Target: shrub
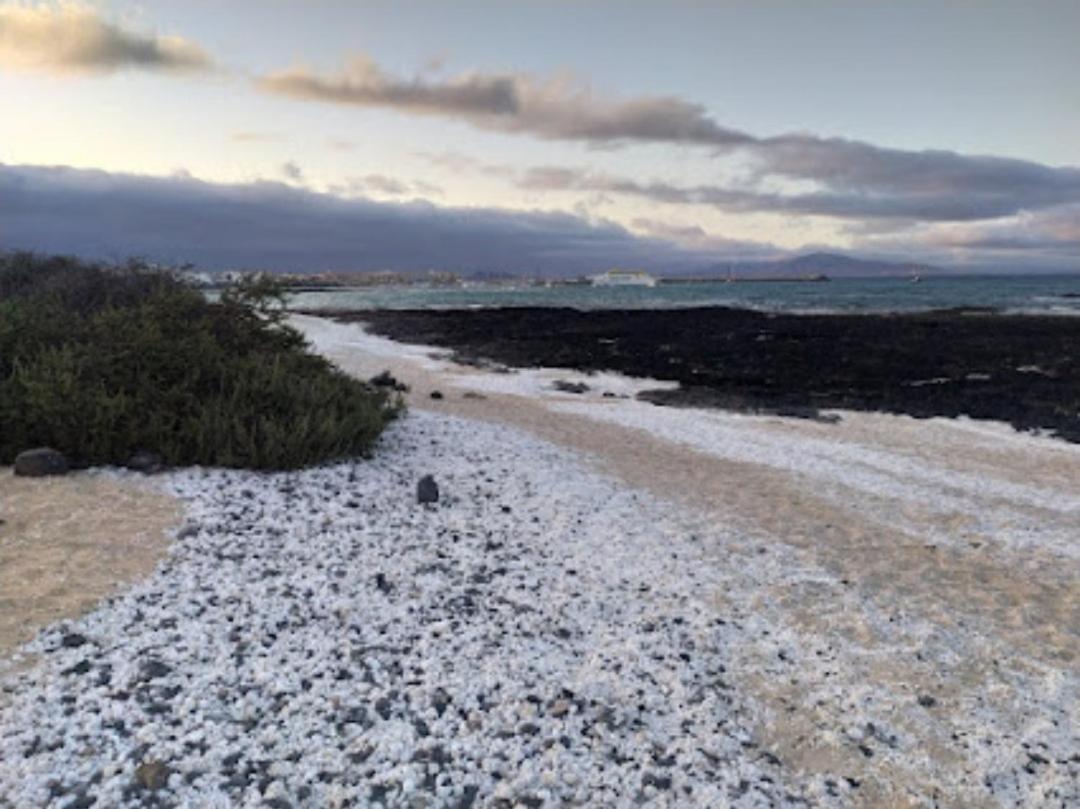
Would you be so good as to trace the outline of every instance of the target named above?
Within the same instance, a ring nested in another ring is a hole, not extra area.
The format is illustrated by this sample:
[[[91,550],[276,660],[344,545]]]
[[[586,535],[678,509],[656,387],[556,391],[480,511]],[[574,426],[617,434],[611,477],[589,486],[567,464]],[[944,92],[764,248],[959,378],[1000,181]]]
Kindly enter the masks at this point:
[[[382,429],[400,411],[401,397],[345,375],[324,359],[308,352],[303,336],[282,321],[279,287],[264,281],[231,288],[215,304],[170,275],[133,263],[120,267],[93,265],[74,260],[16,254],[0,257],[0,463],[10,463],[18,452],[32,446],[51,445],[81,464],[121,464],[139,449],[160,452],[170,465],[196,464],[265,469],[296,468],[338,458],[369,455]]]

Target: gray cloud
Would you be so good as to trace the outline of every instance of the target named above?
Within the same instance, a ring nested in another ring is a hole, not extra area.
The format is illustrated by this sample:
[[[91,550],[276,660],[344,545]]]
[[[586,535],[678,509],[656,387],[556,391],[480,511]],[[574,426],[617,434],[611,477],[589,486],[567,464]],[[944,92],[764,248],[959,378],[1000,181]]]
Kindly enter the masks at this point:
[[[206,70],[212,68],[212,61],[205,51],[190,41],[174,36],[151,36],[131,32],[105,21],[91,9],[71,4],[34,7],[8,4],[0,7],[0,68],[58,73],[104,73],[126,68],[170,72]]]
[[[459,118],[481,128],[512,133],[525,133],[552,140],[582,140],[598,143],[630,141],[647,142],[672,142],[718,146],[729,146],[753,142],[749,135],[719,126],[708,117],[703,106],[667,96],[642,97],[625,100],[601,99],[588,88],[565,78],[543,80],[520,74],[466,74],[442,80],[419,77],[404,79],[387,74],[368,57],[358,56],[337,76],[323,76],[301,67],[261,76],[257,84],[265,91],[298,99],[394,109],[413,114]]]
[[[664,240],[639,237],[612,223],[589,222],[570,214],[438,207],[426,202],[390,203],[343,198],[278,183],[265,182],[237,185],[214,184],[183,177],[159,178],[56,167],[0,166],[0,249],[32,249],[116,260],[135,255],[162,262],[191,262],[206,268],[249,267],[286,271],[397,269],[493,270],[570,276],[624,264],[658,271],[696,268],[716,258],[716,253],[682,248]]]
[[[877,166],[877,176],[869,177],[854,167],[831,190],[785,194],[707,185],[679,186],[664,182],[641,182],[628,178],[561,167],[536,167],[519,174],[517,185],[528,190],[598,192],[634,196],[668,204],[709,206],[733,213],[768,212],[860,220],[943,221],[969,221],[990,219],[1080,200],[1080,169],[1050,169],[1035,164],[991,158],[964,158],[988,161],[985,175],[968,174],[969,186],[955,186],[947,168],[935,181],[931,171],[913,166],[911,172],[897,171],[894,177],[885,177]],[[943,157],[943,164],[955,162]]]
[[[914,151],[884,148],[857,141],[804,134],[760,137],[715,122],[703,106],[670,96],[652,96],[615,100],[605,98],[568,79],[541,80],[528,75],[472,73],[441,80],[422,77],[403,79],[389,75],[368,59],[361,58],[339,76],[324,76],[302,68],[269,75],[259,81],[264,90],[297,98],[399,110],[407,113],[455,118],[483,129],[610,146],[636,142],[707,146],[723,152],[738,152],[750,160],[757,189],[768,179],[809,182],[817,186],[811,193],[787,194],[706,186],[684,189],[661,183],[644,185],[602,177],[564,179],[563,185],[618,185],[607,190],[676,203],[711,205],[732,211],[770,211],[849,218],[961,221],[991,218],[1080,201],[1080,169],[992,156],[967,155],[941,150]],[[544,188],[544,178],[536,174],[526,179],[536,189]],[[547,178],[552,188],[559,186],[557,175]]]
[[[857,249],[873,251],[884,256],[905,255],[919,260],[955,262],[1013,269],[1036,269],[1062,271],[1080,271],[1080,204],[1063,206],[990,221],[963,223],[934,223],[918,225],[903,231],[865,236],[855,240]]]
[[[385,196],[436,196],[441,195],[445,192],[440,186],[424,181],[415,181],[409,182],[385,175],[377,174],[369,174],[361,177],[350,177],[341,183],[333,184],[328,188],[331,193],[343,196],[358,196],[373,193]]]
[[[303,171],[297,163],[293,161],[287,161],[280,166],[280,171],[281,175],[291,182],[301,184],[305,183],[305,176]]]

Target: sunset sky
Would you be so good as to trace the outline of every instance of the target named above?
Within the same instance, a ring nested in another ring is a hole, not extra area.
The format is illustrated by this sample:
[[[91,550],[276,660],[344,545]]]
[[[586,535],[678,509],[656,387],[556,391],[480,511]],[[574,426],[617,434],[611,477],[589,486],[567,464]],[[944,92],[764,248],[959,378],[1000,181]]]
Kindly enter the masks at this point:
[[[574,273],[621,263],[661,269],[821,250],[936,263],[960,270],[1080,270],[1080,2],[1011,2],[610,1],[370,2],[363,0],[159,0],[39,3],[0,2],[0,249],[30,248],[120,259],[133,253],[161,261],[284,269],[439,269]]]

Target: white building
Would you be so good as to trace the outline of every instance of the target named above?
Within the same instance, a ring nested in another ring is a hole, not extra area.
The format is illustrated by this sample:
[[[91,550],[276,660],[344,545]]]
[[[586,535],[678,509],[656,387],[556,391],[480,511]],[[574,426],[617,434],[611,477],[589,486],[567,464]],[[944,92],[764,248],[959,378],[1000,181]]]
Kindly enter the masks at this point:
[[[636,286],[653,287],[657,285],[657,280],[646,272],[638,270],[631,270],[613,269],[604,273],[591,277],[592,286]]]

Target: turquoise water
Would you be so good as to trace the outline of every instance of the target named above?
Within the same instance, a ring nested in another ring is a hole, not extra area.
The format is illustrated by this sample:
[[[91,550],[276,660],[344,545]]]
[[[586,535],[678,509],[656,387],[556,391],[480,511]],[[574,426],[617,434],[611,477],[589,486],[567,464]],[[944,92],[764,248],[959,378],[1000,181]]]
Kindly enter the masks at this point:
[[[904,279],[843,279],[820,283],[752,282],[664,285],[653,288],[629,287],[471,285],[460,287],[399,286],[296,293],[290,300],[293,307],[315,309],[431,309],[530,306],[571,307],[581,309],[630,308],[671,308],[714,305],[792,312],[901,312],[957,307],[990,307],[1008,312],[1080,315],[1080,275],[1062,276],[992,276],[955,278],[933,277],[916,284]]]

